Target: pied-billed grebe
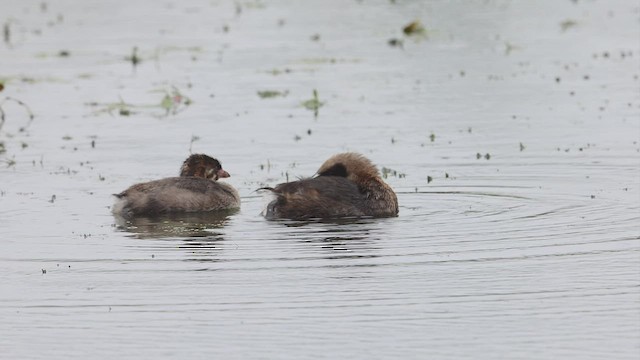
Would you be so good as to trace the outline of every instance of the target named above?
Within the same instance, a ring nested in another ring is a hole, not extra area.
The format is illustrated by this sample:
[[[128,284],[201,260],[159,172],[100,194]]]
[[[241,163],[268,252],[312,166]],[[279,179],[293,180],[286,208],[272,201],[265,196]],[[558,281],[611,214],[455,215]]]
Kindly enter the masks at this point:
[[[332,156],[317,170],[317,176],[277,185],[275,188],[263,188],[271,191],[277,198],[270,202],[263,214],[268,219],[286,219],[301,220],[315,218],[376,217],[393,217],[398,215],[398,204],[396,195],[389,185],[381,179],[377,168],[368,158],[356,153],[343,153]]]
[[[118,198],[113,208],[113,213],[125,217],[130,217],[138,215],[152,215],[176,212],[198,212],[236,209],[240,207],[240,198],[238,193],[231,185],[221,182],[217,182],[217,179],[230,177],[229,173],[224,170],[218,160],[203,154],[195,154],[188,157],[184,162],[181,168],[179,177],[172,177],[133,185],[121,193],[114,195]]]

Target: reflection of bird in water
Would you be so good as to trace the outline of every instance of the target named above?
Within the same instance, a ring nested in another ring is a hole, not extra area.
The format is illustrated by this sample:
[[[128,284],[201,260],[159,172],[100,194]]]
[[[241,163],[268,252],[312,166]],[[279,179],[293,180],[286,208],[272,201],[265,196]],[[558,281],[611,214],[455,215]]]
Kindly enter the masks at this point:
[[[170,213],[207,212],[211,211],[237,209],[240,207],[240,198],[238,193],[231,185],[216,181],[220,178],[226,178],[230,176],[222,167],[218,160],[203,154],[194,154],[185,160],[181,168],[180,176],[167,178],[133,185],[119,194],[114,194],[118,199],[113,208],[113,213],[126,218],[143,215],[152,215]]]
[[[359,154],[353,153],[341,153],[333,156],[326,161],[317,172],[317,176],[292,182],[280,184],[273,188],[262,188],[270,190],[277,198],[269,203],[264,213],[266,219],[289,219],[300,220],[316,218],[375,217],[393,217],[398,215],[398,204],[396,195],[389,185],[381,179],[377,168],[370,160]]]
[[[237,212],[237,210],[232,210],[209,212],[183,213],[172,213],[153,216],[138,216],[130,218],[126,218],[116,215],[115,218],[118,229],[135,235],[139,238],[185,237],[200,238],[198,239],[209,238],[216,241],[222,240],[222,234],[216,230],[224,227],[230,216]]]

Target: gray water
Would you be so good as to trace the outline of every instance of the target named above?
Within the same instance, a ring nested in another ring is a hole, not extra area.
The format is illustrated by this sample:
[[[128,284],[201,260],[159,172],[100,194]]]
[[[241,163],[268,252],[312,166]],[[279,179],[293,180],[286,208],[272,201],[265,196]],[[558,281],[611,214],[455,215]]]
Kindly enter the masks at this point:
[[[0,355],[4,359],[248,358],[637,359],[640,355],[640,5],[635,1],[236,1],[5,1],[0,2],[3,42],[0,46],[0,106],[6,117],[0,133]],[[341,151],[359,151],[385,169],[386,181],[399,193],[400,217],[390,219],[316,223],[266,222],[259,214],[266,202],[254,189],[313,174],[326,158]],[[190,150],[218,157],[242,196],[242,210],[228,214],[120,221],[111,215],[112,195],[137,182],[175,175]],[[321,106],[316,113],[302,105],[316,89]],[[426,31],[406,36],[402,28],[418,19]],[[277,91],[282,96],[260,97],[261,91]]]

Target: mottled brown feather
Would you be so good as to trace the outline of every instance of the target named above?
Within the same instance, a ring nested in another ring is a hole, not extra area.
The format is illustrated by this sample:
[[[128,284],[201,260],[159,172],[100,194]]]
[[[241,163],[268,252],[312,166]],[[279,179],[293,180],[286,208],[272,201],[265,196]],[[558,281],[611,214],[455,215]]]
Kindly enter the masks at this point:
[[[369,160],[360,154],[352,153],[344,153],[332,156],[321,166],[316,177],[280,184],[271,190],[276,197],[268,206],[264,214],[268,219],[294,219],[299,220],[315,218],[374,217],[388,217],[397,216],[398,212],[397,197],[391,188],[380,178],[378,170]]]
[[[231,185],[221,182],[217,182],[218,174],[228,175],[217,160],[202,154],[197,154],[189,157],[183,164],[181,168],[182,176],[162,179],[133,185],[124,191],[115,195],[118,199],[113,208],[113,213],[125,217],[144,215],[150,215],[179,212],[198,212],[236,209],[240,207],[240,198],[237,192]]]

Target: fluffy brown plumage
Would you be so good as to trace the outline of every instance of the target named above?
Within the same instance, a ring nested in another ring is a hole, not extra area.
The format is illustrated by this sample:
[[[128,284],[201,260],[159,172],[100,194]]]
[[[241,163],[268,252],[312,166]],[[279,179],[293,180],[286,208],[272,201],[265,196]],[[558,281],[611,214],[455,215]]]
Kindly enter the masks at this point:
[[[130,217],[140,215],[152,215],[176,212],[197,212],[236,209],[240,207],[240,198],[238,193],[231,185],[216,181],[220,178],[225,178],[230,176],[222,167],[218,160],[203,154],[194,154],[185,160],[180,170],[180,176],[162,179],[133,185],[119,194],[114,194],[118,199],[113,208],[113,213],[124,217]]]
[[[396,195],[392,189],[381,179],[377,168],[368,158],[356,153],[342,153],[333,156],[323,163],[317,172],[317,176],[296,181],[280,184],[273,188],[268,188],[276,197],[267,207],[264,214],[267,219],[288,219],[301,220],[315,218],[323,219],[353,217],[393,217],[398,215],[398,204]]]

